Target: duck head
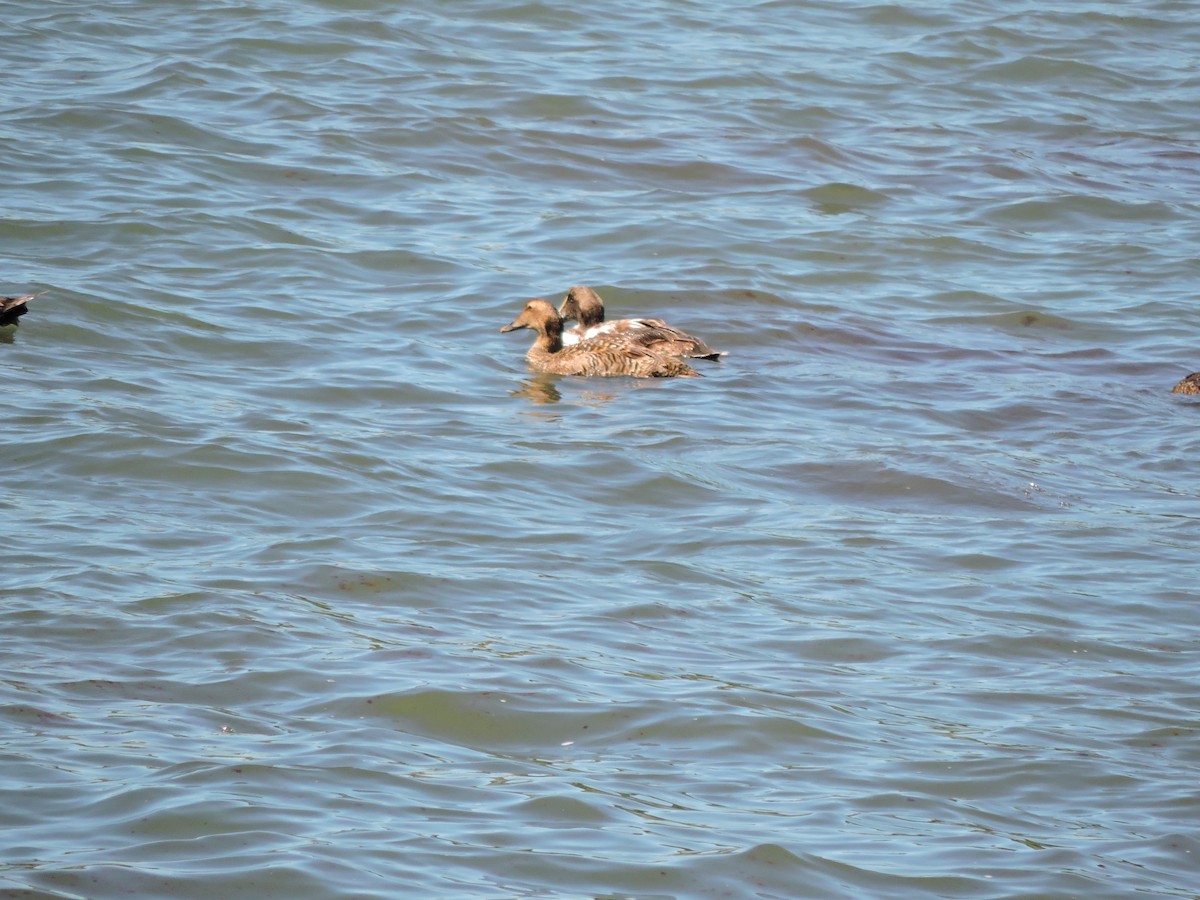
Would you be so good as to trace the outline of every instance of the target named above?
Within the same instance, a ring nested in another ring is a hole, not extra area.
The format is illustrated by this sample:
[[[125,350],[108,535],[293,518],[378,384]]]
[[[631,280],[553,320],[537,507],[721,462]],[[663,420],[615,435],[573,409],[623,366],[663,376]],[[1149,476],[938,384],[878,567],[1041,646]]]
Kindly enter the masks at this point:
[[[561,335],[562,327],[562,320],[551,304],[543,299],[533,299],[528,302],[520,314],[509,324],[501,327],[500,332],[504,333],[524,328],[532,329],[543,335]]]
[[[588,287],[580,285],[570,288],[561,304],[558,312],[562,319],[576,319],[584,329],[600,323],[604,321],[604,309],[602,300],[596,292]]]

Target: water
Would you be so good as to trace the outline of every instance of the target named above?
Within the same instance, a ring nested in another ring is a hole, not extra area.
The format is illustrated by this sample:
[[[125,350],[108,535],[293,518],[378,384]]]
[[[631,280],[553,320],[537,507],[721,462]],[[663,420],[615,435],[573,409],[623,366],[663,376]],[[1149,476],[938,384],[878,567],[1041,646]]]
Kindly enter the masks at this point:
[[[1167,391],[1200,362],[1196,346],[1200,175],[1195,9],[1182,2],[892,6],[766,2],[735,9],[689,2],[590,5],[342,2],[39,4],[17,0],[0,23],[9,52],[0,115],[4,292],[49,291],[1,341],[5,563],[0,579],[0,895],[15,897],[1196,897],[1200,886],[1196,451],[1199,405]],[[573,283],[596,285],[613,312],[659,314],[730,354],[698,380],[644,381],[535,377],[522,363],[529,333],[499,334],[529,296],[559,297]]]

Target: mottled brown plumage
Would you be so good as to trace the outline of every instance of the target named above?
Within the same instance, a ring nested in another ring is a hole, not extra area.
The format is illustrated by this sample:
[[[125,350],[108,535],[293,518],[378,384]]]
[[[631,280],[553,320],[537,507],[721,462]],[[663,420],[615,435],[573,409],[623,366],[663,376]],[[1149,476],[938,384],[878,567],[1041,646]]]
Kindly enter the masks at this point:
[[[679,357],[657,352],[625,335],[613,334],[583,340],[569,347],[563,346],[561,317],[550,303],[542,299],[535,299],[528,302],[520,315],[509,324],[499,329],[502,333],[524,328],[536,331],[538,335],[525,357],[535,371],[560,375],[662,377],[696,377],[700,375]]]
[[[1200,394],[1200,372],[1194,373],[1188,375],[1175,385],[1171,392],[1175,393],[1193,395]]]
[[[27,312],[26,304],[46,292],[41,292],[18,296],[13,296],[0,298],[0,327],[17,324],[17,320]]]
[[[564,335],[564,344],[570,346],[580,340],[613,333],[626,334],[655,352],[690,358],[717,359],[725,353],[712,350],[704,341],[666,324],[663,320],[644,318],[606,321],[603,303],[599,295],[591,288],[584,286],[575,286],[568,291],[558,311],[563,319],[576,319],[579,324]]]

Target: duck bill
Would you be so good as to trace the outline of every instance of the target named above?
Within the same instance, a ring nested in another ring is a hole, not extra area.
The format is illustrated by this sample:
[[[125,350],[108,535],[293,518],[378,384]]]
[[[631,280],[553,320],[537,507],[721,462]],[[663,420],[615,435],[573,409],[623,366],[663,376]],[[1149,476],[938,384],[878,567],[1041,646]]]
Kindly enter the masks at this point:
[[[500,333],[506,333],[526,327],[524,324],[520,324],[515,319],[514,321],[500,328]]]

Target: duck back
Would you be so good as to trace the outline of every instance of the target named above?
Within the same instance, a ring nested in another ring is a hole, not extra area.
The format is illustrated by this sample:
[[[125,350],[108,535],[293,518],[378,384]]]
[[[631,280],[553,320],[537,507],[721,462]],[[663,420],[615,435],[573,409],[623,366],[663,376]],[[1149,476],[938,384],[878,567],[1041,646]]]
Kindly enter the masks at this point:
[[[1172,393],[1186,394],[1193,395],[1200,394],[1200,372],[1190,374],[1184,378],[1172,388]]]
[[[569,343],[568,336],[573,336],[571,343],[608,334],[626,335],[654,352],[688,358],[719,359],[725,353],[714,350],[702,340],[669,325],[660,319],[639,318],[607,321],[585,329],[578,326],[564,335],[564,344]]]
[[[634,340],[618,335],[601,335],[596,337],[583,339],[554,353],[548,352],[535,345],[527,355],[528,362],[538,371],[556,374],[593,376],[674,377],[700,377],[698,373],[679,357],[656,352]]]
[[[17,320],[27,312],[27,303],[39,297],[46,292],[39,292],[20,296],[0,297],[0,327],[17,324]]]

